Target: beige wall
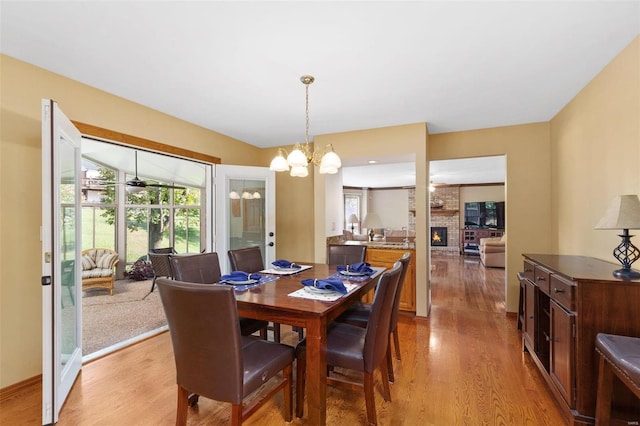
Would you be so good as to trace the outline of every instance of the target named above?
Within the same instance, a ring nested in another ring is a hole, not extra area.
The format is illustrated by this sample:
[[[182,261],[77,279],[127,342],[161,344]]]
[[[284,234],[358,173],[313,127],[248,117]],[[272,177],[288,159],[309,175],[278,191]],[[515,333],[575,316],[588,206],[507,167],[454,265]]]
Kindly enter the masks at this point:
[[[41,222],[41,98],[50,98],[55,100],[70,119],[216,156],[228,164],[265,165],[263,151],[247,144],[144,107],[6,56],[0,57],[0,183],[2,204],[0,217],[0,389],[41,373],[41,329],[42,325],[41,306],[39,229]]]
[[[505,187],[506,215],[506,228],[508,235],[506,271],[507,283],[506,287],[507,311],[517,312],[519,289],[517,274],[522,268],[522,253],[531,253],[550,252],[551,247],[550,174],[550,140],[548,123],[531,124],[452,133],[429,135],[429,160],[439,160],[500,155],[506,155],[506,182]]]
[[[552,156],[552,180],[551,205],[553,245],[557,252],[563,254],[579,254],[616,262],[611,253],[620,241],[616,231],[593,229],[615,196],[625,194],[640,194],[640,37],[638,37],[622,52],[568,104],[551,120]],[[640,237],[636,236],[634,245],[639,246]],[[637,261],[634,269],[640,269]]]

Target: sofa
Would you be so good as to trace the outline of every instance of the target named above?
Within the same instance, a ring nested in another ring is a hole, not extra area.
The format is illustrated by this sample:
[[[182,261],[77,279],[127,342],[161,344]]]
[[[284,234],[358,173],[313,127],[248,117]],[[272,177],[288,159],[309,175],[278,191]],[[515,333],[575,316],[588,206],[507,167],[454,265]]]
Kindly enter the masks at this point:
[[[111,295],[113,294],[115,271],[115,267],[119,260],[118,253],[112,250],[104,248],[91,248],[82,251],[82,291],[95,288],[104,288],[109,290]]]
[[[485,267],[490,267],[505,268],[505,256],[506,234],[501,237],[481,238],[479,248],[480,260]]]

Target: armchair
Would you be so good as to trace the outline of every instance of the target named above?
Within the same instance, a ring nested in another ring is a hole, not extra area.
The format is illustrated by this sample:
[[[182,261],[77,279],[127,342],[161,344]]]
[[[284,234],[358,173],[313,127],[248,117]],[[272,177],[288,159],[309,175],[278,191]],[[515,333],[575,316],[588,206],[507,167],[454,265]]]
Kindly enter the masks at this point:
[[[501,237],[484,238],[480,239],[480,245],[479,249],[480,259],[484,266],[489,267],[505,268],[505,256],[506,234]]]
[[[118,253],[112,250],[104,248],[90,248],[82,251],[82,289],[86,290],[94,288],[104,288],[109,290],[111,295],[113,294],[115,270],[115,266],[119,260]]]

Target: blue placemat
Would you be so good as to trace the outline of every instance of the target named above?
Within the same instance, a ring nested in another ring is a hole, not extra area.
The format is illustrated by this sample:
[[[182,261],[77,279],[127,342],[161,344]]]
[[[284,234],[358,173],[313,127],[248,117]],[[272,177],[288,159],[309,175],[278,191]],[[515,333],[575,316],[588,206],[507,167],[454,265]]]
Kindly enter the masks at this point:
[[[233,287],[235,291],[242,291],[258,286],[265,284],[265,283],[277,280],[280,277],[276,276],[265,276],[263,275],[258,282],[252,284],[238,285],[234,285],[223,283],[219,283],[216,285],[228,285]]]

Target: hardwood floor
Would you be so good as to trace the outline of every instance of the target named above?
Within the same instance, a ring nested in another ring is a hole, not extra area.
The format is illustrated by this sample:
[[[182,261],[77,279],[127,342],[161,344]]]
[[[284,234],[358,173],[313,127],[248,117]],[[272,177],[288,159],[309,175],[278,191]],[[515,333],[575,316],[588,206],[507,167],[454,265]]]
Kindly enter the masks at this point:
[[[541,378],[528,357],[521,350],[521,339],[517,330],[515,316],[506,316],[504,306],[504,270],[484,268],[477,259],[454,256],[433,256],[432,261],[432,310],[428,320],[417,320],[410,316],[402,316],[399,325],[403,360],[394,362],[396,381],[391,387],[392,402],[385,402],[380,393],[375,396],[379,425],[561,425],[566,424]],[[59,425],[173,425],[175,420],[176,400],[175,372],[169,335],[165,333],[85,365],[61,413]],[[327,421],[331,425],[353,425],[366,423],[363,392],[329,387]],[[40,425],[41,389],[32,389],[0,404],[0,424]],[[188,424],[224,425],[229,423],[231,406],[201,398],[198,408],[189,410]],[[280,425],[285,423],[282,417],[282,396],[279,395],[244,423],[248,425]],[[284,327],[283,334],[290,344],[297,334]],[[293,420],[294,425],[308,424],[304,418]],[[381,389],[378,374],[377,389]]]

